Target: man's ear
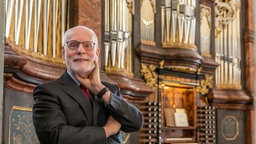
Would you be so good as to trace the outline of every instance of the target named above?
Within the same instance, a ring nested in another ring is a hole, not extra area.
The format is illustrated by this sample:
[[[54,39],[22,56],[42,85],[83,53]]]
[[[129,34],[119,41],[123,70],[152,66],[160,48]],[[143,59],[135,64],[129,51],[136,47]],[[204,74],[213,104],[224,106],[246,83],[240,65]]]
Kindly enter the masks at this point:
[[[96,54],[99,59],[100,53],[100,48],[97,48],[96,53]]]

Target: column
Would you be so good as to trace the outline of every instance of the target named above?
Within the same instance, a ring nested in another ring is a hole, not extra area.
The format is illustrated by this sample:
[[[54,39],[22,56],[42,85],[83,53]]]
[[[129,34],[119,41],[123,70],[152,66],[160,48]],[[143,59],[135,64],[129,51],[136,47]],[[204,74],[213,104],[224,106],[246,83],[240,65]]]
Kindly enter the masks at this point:
[[[4,38],[5,22],[5,18],[4,14],[5,10],[5,0],[0,0],[0,22],[1,20],[0,27],[0,143],[2,143],[2,134],[3,136],[2,132],[3,112],[3,85],[4,87],[3,80],[4,64]]]
[[[255,131],[256,126],[255,125],[255,121],[256,117],[255,112],[256,101],[255,103],[256,95],[255,97],[256,88],[255,90],[256,84],[255,80],[256,78],[255,74],[256,72],[255,68],[256,66],[256,60],[255,55],[256,57],[255,51],[256,53],[255,42],[255,15],[255,8],[256,8],[255,4],[255,0],[246,0],[245,3],[246,8],[245,9],[245,27],[244,25],[245,31],[244,37],[245,55],[245,68],[246,66],[245,75],[246,75],[245,82],[245,90],[250,92],[254,99],[254,110],[253,108],[249,108],[247,115],[247,123],[250,122],[250,124],[247,124],[247,130],[248,134],[246,134],[248,138],[247,139],[247,143],[250,144],[254,144],[256,140],[255,139],[256,134]]]
[[[256,42],[256,32],[255,34],[256,28],[256,13],[255,15],[256,9],[256,3],[254,0],[254,6],[253,4],[254,9],[253,7],[254,13],[253,11],[254,15],[254,42]],[[256,73],[256,69],[255,71],[256,63],[256,59],[254,56],[254,80],[253,80],[255,83],[256,79],[256,75],[255,77]],[[254,121],[256,118],[256,113],[255,115],[256,107],[256,102],[254,102],[254,114],[253,112],[254,116]],[[256,89],[256,83],[254,86],[254,94],[253,92],[254,101],[256,98],[256,91],[255,93]],[[254,135],[253,134],[254,138],[254,142],[256,142],[256,133],[254,130]],[[256,125],[254,122],[254,129],[255,131],[256,129]],[[254,52],[256,52],[256,49],[254,45]],[[254,44],[255,46],[255,43]]]

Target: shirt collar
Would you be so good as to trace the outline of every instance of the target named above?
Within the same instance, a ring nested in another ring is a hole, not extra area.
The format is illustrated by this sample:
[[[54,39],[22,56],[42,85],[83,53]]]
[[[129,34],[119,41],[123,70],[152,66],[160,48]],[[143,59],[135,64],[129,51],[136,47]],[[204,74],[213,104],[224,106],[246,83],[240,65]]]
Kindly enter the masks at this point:
[[[67,71],[68,75],[73,79],[78,86],[80,86],[80,83],[68,69]]]

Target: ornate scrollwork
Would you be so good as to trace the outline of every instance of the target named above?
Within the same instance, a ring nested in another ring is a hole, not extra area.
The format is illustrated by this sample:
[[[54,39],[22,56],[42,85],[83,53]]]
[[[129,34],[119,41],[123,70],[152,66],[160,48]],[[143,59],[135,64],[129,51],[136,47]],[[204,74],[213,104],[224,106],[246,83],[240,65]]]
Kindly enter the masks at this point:
[[[30,144],[38,144],[40,143],[35,132],[35,130],[33,126],[32,117],[32,109],[27,107],[13,106],[11,112],[9,120],[9,143],[18,144],[25,144],[23,143]]]
[[[133,6],[134,8],[133,0],[128,0],[126,1],[127,5],[127,9],[128,8],[130,13],[133,14]]]
[[[210,89],[214,88],[213,87],[213,76],[207,75],[205,75],[205,79],[202,79],[200,82],[200,86],[198,88],[199,93],[203,95],[205,95],[209,93]]]
[[[148,86],[152,87],[156,87],[157,85],[157,81],[156,83],[157,79],[157,74],[155,72],[156,67],[153,65],[149,65],[149,67],[148,67],[144,64],[142,62],[141,67],[142,65],[142,69],[140,70],[141,74],[146,82]]]
[[[228,2],[222,2],[216,1],[215,4],[215,8],[216,26],[216,33],[217,35],[221,32],[221,28],[223,25],[223,27],[227,26],[230,22],[230,21],[234,20],[235,17],[236,19],[236,14],[240,9],[240,3],[236,0],[232,0],[227,3]]]
[[[164,62],[166,61],[162,60],[159,62],[159,67],[162,68],[164,68]]]

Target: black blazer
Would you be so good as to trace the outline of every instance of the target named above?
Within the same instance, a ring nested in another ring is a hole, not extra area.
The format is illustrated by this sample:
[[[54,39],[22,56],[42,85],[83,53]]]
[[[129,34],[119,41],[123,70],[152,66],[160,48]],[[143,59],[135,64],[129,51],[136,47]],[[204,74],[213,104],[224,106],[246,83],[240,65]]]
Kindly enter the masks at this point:
[[[104,82],[103,83],[111,92],[111,98],[109,106],[104,106],[104,103],[100,102],[98,98],[92,94],[93,104],[93,111],[89,101],[80,88],[69,75],[65,72],[60,78],[54,81],[48,82],[38,86],[35,88],[33,94],[35,103],[33,107],[33,121],[39,141],[43,144],[99,144],[110,143],[108,144],[122,143],[122,138],[120,132],[106,139],[103,127],[106,122],[109,115],[113,116],[118,121],[122,124],[121,129],[125,132],[133,132],[137,131],[142,127],[143,121],[143,117],[140,111],[134,106],[128,103],[123,99],[118,86]]]

